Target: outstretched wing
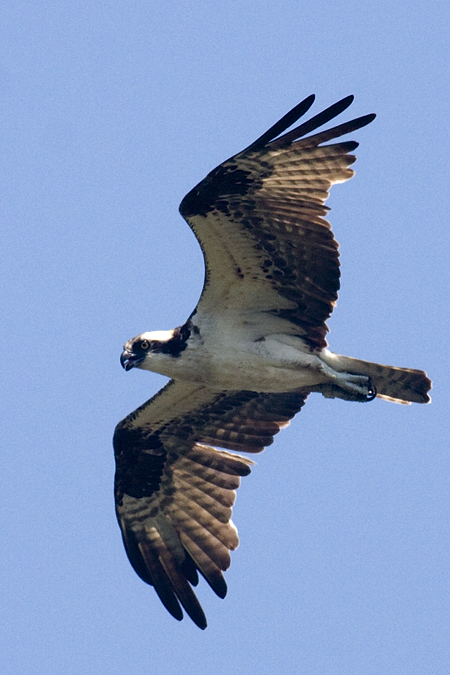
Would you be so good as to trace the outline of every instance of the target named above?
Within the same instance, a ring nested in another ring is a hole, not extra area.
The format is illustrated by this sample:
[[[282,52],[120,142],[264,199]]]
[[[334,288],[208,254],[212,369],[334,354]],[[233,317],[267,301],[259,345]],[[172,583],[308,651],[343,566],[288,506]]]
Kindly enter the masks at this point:
[[[227,588],[222,572],[230,566],[230,552],[238,546],[237,531],[231,521],[231,509],[241,477],[250,473],[251,460],[209,446],[253,453],[260,451],[273,442],[273,436],[294,417],[304,403],[307,393],[265,394],[246,391],[234,393],[214,392],[196,384],[171,381],[154,397],[118,424],[114,437],[116,464],[115,491],[116,511],[128,557],[137,574],[146,582],[153,585],[165,607],[178,621],[183,617],[182,607],[200,628],[206,628],[206,617],[192,589],[198,582],[198,570],[218,596],[224,598]]]
[[[196,321],[200,324],[203,316],[226,311],[248,315],[256,311],[285,319],[284,331],[302,336],[312,347],[324,348],[326,344],[327,320],[333,309],[339,287],[338,245],[324,216],[328,208],[324,206],[331,184],[348,180],[354,173],[348,168],[356,159],[351,153],[359,144],[353,141],[323,144],[369,124],[376,115],[367,115],[313,135],[304,137],[344,111],[353,102],[353,95],[345,98],[283,136],[276,138],[308,110],[315,99],[311,96],[297,106],[246,149],[218,166],[182,200],[180,207],[181,213],[193,230],[203,250],[206,268],[205,284],[196,312]]]

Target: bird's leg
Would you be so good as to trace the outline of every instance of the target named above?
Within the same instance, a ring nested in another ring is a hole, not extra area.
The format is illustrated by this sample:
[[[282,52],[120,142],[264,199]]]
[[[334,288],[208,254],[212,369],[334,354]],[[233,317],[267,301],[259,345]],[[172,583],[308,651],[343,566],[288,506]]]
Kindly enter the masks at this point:
[[[322,362],[320,366],[320,370],[327,375],[327,382],[313,389],[313,391],[320,391],[324,397],[331,398],[337,397],[351,400],[370,401],[375,398],[377,393],[371,382],[370,377],[363,375],[359,375],[346,372],[337,372],[329,366]]]

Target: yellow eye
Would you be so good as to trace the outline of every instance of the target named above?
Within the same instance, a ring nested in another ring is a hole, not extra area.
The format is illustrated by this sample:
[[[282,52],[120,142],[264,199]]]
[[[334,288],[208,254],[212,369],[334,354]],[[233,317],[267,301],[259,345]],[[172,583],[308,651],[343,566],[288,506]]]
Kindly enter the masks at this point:
[[[140,348],[143,350],[147,350],[149,347],[149,342],[146,340],[142,340],[140,343]]]

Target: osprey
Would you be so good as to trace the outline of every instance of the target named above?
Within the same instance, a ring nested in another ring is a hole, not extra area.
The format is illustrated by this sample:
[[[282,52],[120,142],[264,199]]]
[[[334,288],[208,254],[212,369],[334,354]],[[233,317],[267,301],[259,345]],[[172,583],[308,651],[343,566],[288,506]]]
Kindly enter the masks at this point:
[[[294,417],[312,391],[327,397],[364,402],[377,397],[402,403],[428,403],[431,383],[423,371],[381,365],[335,354],[327,349],[326,322],[333,309],[339,287],[338,247],[327,221],[325,204],[331,184],[347,181],[354,173],[349,167],[357,159],[350,153],[359,145],[353,141],[328,142],[369,124],[376,116],[372,114],[311,134],[345,110],[354,99],[350,95],[282,136],[311,106],[315,97],[310,95],[247,148],[221,164],[182,199],[180,210],[202,247],[206,269],[204,286],[198,305],[184,325],[170,331],[146,332],[126,342],[120,361],[126,370],[136,367],[160,373],[172,379],[162,390],[119,423],[113,436],[116,461],[115,489],[116,511],[128,557],[140,579],[153,586],[165,607],[178,621],[183,618],[182,606],[199,628],[206,628],[206,617],[191,587],[197,585],[199,571],[217,595],[223,599],[227,589],[222,573],[230,566],[230,551],[238,546],[237,531],[231,521],[231,512],[241,477],[250,474],[251,460],[227,450],[257,453],[273,442],[274,435]]]

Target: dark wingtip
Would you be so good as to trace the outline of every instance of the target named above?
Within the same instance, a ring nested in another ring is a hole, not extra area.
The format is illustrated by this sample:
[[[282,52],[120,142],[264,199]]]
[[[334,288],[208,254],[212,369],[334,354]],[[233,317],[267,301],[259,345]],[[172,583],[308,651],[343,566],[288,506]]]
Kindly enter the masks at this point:
[[[194,619],[194,623],[202,630],[205,630],[207,627],[207,622],[205,617],[203,617],[203,620],[200,620],[198,621]]]
[[[207,625],[206,617],[201,607],[198,602],[191,605],[183,602],[183,606],[187,614],[194,623],[202,630],[206,629]]]
[[[227,594],[227,585],[223,576],[220,572],[215,576],[210,575],[207,577],[205,576],[206,581],[207,581],[211,588],[216,594],[219,598],[224,599]]]
[[[276,141],[281,141],[290,142],[299,138],[322,126],[342,113],[351,105],[354,99],[354,95],[348,95],[319,113],[284,136]]]
[[[355,121],[359,122],[359,128],[363,127],[369,124],[376,118],[376,114],[375,113],[371,113],[358,118]]]
[[[251,150],[255,150],[262,147],[285,131],[309,110],[315,99],[315,95],[311,94],[293,108],[263,134],[259,137],[249,146],[242,151],[243,153]]]

